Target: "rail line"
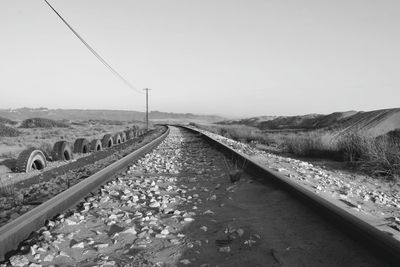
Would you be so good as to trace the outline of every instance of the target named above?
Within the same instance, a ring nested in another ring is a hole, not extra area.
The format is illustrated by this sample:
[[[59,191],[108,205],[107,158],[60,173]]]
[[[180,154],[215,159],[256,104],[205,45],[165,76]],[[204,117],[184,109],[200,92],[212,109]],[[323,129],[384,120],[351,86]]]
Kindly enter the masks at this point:
[[[400,242],[389,234],[382,231],[342,209],[314,193],[290,180],[281,174],[265,167],[255,162],[246,156],[235,151],[226,145],[211,137],[188,127],[184,128],[188,130],[200,135],[211,144],[220,150],[220,151],[240,164],[244,166],[244,171],[256,177],[263,182],[272,182],[277,184],[282,187],[300,200],[306,203],[333,223],[342,230],[362,242],[371,249],[380,254],[394,263],[400,264]]]
[[[276,173],[258,164],[214,139],[190,128],[173,126],[164,135],[20,217],[0,229],[0,256],[3,261],[5,254],[14,249],[34,231],[59,214],[81,202],[85,209],[68,217],[63,215],[57,224],[53,223],[39,233],[45,235],[25,261],[68,265],[74,263],[82,264],[91,262],[100,265],[110,263],[118,265],[133,266],[144,263],[153,264],[210,266],[214,265],[227,266],[260,265],[274,266],[298,264],[308,266],[359,266],[388,266],[400,263],[400,244],[397,240]],[[44,254],[53,249],[53,240],[59,250],[53,257]],[[37,252],[43,239],[50,240],[43,252]],[[103,187],[95,196],[86,197],[112,179],[117,179]],[[113,177],[129,166],[125,174]]]
[[[69,208],[75,205],[84,197],[99,187],[112,177],[112,175],[125,168],[133,161],[139,158],[150,151],[165,139],[169,132],[169,128],[164,134],[121,159],[113,163],[100,171],[68,189],[30,211],[26,213],[9,223],[0,228],[0,260],[3,260],[6,253],[16,248],[20,242],[27,238],[32,232],[44,225],[45,221],[50,219]]]

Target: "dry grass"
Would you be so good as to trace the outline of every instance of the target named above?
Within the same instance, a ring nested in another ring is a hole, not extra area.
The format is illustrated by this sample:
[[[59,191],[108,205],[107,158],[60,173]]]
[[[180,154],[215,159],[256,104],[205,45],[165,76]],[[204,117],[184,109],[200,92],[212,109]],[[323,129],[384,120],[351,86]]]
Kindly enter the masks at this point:
[[[190,125],[224,136],[233,139],[237,141],[248,142],[257,142],[262,144],[266,144],[275,143],[275,140],[270,139],[267,135],[263,134],[261,131],[254,127],[239,125],[228,125],[206,124],[199,124],[191,123]]]
[[[378,138],[373,138],[361,133],[353,133],[340,138],[337,143],[337,148],[343,157],[343,159],[357,166],[364,171],[375,175],[391,177],[398,179],[400,176],[400,142],[387,136],[382,136]]]
[[[58,127],[65,128],[69,127],[69,125],[63,122],[44,118],[30,118],[25,120],[21,123],[20,128],[53,128]]]
[[[366,173],[374,175],[400,179],[400,139],[389,135],[374,138],[361,132],[354,132],[350,134],[334,137],[333,132],[321,131],[310,131],[306,132],[302,131],[294,132],[277,131],[263,132],[253,127],[234,125],[236,126],[216,125],[203,125],[195,124],[196,127],[213,132],[238,141],[242,141],[250,143],[259,143],[269,145],[278,148],[279,152],[286,152],[298,156],[304,157],[325,158],[342,161],[346,162],[360,170]]]
[[[86,138],[89,140],[95,139],[100,139],[107,133],[116,133],[133,127],[134,125],[128,122],[112,121],[87,121],[70,124],[69,128],[21,128],[17,129],[22,133],[16,137],[3,137],[0,141],[0,155],[4,158],[17,158],[20,152],[29,147],[34,147],[43,149],[47,153],[51,154],[52,147],[54,143],[60,140],[65,140],[72,143],[78,138]]]
[[[297,134],[293,134],[289,137],[283,138],[283,142],[281,144],[286,152],[294,154],[300,156],[310,157],[333,158],[337,158],[335,146],[329,141],[329,138],[324,138],[325,134],[318,132],[309,132],[311,133]]]
[[[0,137],[15,137],[20,135],[21,134],[18,130],[14,128],[1,123],[0,124]]]
[[[0,197],[14,197],[16,194],[16,190],[14,185],[12,184],[7,184],[3,183],[0,179]]]
[[[3,124],[16,125],[17,123],[18,122],[8,119],[9,118],[0,117],[0,123]]]

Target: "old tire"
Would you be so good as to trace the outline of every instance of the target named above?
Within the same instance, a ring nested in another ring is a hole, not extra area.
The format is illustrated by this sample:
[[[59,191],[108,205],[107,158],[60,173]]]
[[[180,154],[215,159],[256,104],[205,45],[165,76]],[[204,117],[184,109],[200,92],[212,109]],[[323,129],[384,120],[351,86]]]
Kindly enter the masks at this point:
[[[40,149],[32,148],[28,148],[20,153],[17,160],[16,165],[16,171],[19,172],[29,172],[33,170],[40,170],[45,168],[47,164],[46,158],[44,153]]]
[[[121,132],[120,135],[121,139],[121,143],[125,143],[127,139],[126,134],[125,132]]]
[[[73,152],[76,153],[88,153],[90,152],[89,141],[87,139],[83,138],[79,138],[75,140],[74,144],[74,148]]]
[[[118,133],[116,135],[115,133],[113,140],[115,145],[116,144],[121,144],[122,142],[121,137],[119,133]]]
[[[102,149],[102,144],[101,140],[97,139],[95,139],[91,141],[90,146],[91,151],[101,151]]]
[[[67,141],[59,141],[54,144],[52,154],[54,160],[69,160],[73,159],[73,154],[70,145]]]
[[[114,144],[114,142],[112,136],[109,134],[105,134],[107,135],[104,135],[101,142],[102,142],[102,147],[105,148],[109,148],[113,146]]]

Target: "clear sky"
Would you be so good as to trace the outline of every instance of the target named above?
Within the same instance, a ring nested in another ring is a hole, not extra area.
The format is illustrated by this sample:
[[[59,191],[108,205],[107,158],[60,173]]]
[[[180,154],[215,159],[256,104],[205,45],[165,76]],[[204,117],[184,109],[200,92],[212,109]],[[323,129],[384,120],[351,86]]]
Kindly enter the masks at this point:
[[[135,1],[131,0],[50,0],[50,2],[87,42],[129,81],[141,90],[146,87],[153,89],[150,93],[150,109],[171,112],[186,112],[241,117],[261,115],[294,115],[352,110],[370,110],[400,106],[400,1],[396,0],[202,0]],[[42,0],[0,0],[0,108],[34,107],[145,110],[145,96],[130,89],[108,71],[70,31]]]

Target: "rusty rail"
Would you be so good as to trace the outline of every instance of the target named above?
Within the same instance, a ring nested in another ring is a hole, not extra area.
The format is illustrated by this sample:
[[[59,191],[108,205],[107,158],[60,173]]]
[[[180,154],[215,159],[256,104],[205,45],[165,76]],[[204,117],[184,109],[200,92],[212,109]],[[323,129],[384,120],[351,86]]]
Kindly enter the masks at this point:
[[[340,229],[371,251],[371,253],[375,253],[394,266],[400,266],[400,242],[389,234],[378,229],[372,225],[353,215],[341,208],[326,200],[309,190],[292,181],[286,177],[272,170],[253,161],[248,157],[235,151],[229,147],[215,139],[196,130],[182,125],[177,125],[192,132],[200,135],[212,145],[225,155],[237,162],[240,166],[244,166],[244,171],[255,177],[262,182],[272,183],[276,184],[300,200],[304,202],[325,218],[331,223],[335,224]]]
[[[45,221],[50,219],[71,207],[75,205],[91,192],[94,191],[109,180],[117,173],[125,168],[130,164],[145,154],[151,151],[162,142],[169,133],[169,128],[167,128],[166,132],[154,140],[131,153],[68,189],[40,205],[0,228],[0,261],[3,261],[6,253],[14,249],[34,231],[38,229],[44,225]]]

